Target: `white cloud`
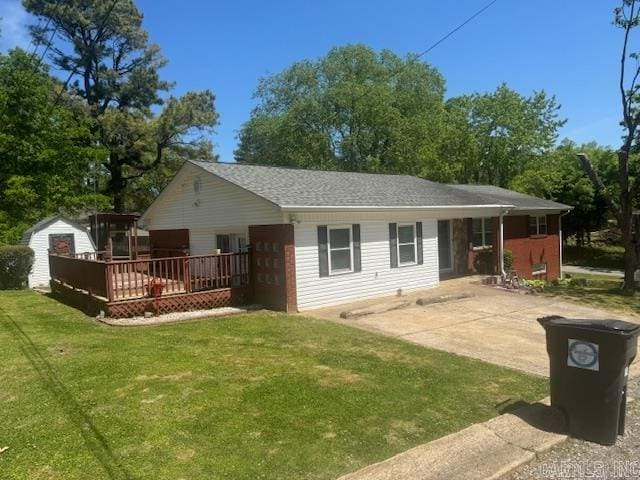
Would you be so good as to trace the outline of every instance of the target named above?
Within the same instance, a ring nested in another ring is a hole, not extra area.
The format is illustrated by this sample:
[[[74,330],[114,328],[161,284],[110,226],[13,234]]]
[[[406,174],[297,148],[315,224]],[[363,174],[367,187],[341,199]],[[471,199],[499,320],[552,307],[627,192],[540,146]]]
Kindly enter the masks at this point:
[[[29,16],[21,4],[20,0],[2,0],[0,3],[0,51],[4,51],[19,46],[26,49],[29,45],[30,39],[27,27]]]

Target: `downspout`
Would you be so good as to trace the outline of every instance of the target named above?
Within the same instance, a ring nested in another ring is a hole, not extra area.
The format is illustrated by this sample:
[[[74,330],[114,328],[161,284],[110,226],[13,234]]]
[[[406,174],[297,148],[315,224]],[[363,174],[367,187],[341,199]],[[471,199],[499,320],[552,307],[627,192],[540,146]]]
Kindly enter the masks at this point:
[[[504,215],[508,214],[510,210],[501,210],[499,217],[499,261],[501,277],[506,279],[506,274],[504,266]]]
[[[562,217],[568,215],[571,211],[567,211],[560,214],[559,217],[559,263],[560,261],[559,269],[560,279],[564,279],[563,268],[563,242],[562,221]]]

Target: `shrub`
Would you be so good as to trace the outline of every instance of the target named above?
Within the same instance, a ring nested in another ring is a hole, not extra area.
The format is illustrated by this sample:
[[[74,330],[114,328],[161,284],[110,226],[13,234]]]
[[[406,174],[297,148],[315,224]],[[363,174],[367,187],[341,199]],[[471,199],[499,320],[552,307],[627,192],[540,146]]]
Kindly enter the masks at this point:
[[[34,260],[34,253],[32,249],[27,246],[19,245],[11,245],[7,246],[0,246],[0,290],[25,288],[28,275],[30,273]]]
[[[474,268],[478,273],[482,274],[491,275],[495,274],[496,269],[494,255],[492,250],[484,250],[477,253],[474,260]]]
[[[504,267],[506,271],[510,270],[513,265],[514,260],[514,256],[512,251],[504,249],[503,255]]]

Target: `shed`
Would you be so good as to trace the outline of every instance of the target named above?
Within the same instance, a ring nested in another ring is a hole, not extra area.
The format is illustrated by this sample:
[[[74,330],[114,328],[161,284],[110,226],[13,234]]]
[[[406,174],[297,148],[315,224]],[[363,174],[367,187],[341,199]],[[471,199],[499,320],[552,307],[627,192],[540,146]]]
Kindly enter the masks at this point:
[[[86,228],[82,225],[61,216],[57,215],[43,219],[24,232],[21,243],[28,246],[35,252],[34,264],[28,279],[29,288],[48,285],[50,279],[48,250],[58,253],[72,254],[96,252],[95,246]]]

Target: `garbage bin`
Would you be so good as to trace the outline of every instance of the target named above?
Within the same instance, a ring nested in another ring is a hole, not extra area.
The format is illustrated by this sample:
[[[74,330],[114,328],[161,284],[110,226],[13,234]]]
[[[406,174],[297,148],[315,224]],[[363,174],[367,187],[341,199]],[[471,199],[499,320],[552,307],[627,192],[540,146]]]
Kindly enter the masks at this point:
[[[600,320],[572,319],[556,316],[537,319],[546,330],[547,349],[550,359],[551,404],[563,411],[568,423],[568,431],[572,436],[604,445],[614,445],[618,435],[624,435],[626,403],[626,389],[629,366],[637,354],[637,336],[640,331],[640,325],[618,320]]]

